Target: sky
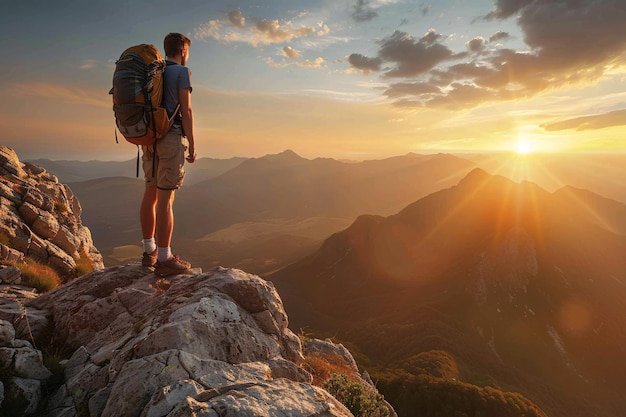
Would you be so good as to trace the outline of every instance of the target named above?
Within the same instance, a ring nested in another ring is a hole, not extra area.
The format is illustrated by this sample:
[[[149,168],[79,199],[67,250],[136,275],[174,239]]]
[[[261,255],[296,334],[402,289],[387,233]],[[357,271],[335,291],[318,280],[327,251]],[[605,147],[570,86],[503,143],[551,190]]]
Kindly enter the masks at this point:
[[[410,153],[521,151],[562,152],[626,152],[626,4],[621,0],[311,0],[293,1],[187,0],[183,2],[156,0],[56,0],[4,1],[0,15],[0,98],[0,144],[13,148],[21,159],[129,160],[137,153],[132,144],[115,142],[115,126],[110,91],[115,61],[128,46],[151,42],[163,52],[163,37],[170,32],[182,32],[192,40],[188,64],[192,75],[196,146],[199,158],[257,157],[290,149],[306,158],[373,159]]]

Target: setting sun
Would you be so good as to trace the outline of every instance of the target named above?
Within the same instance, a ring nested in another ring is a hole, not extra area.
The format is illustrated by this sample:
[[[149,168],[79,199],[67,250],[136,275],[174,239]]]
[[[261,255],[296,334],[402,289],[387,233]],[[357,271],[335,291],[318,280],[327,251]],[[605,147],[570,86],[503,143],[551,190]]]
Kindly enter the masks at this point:
[[[524,155],[528,154],[532,152],[532,148],[531,143],[527,140],[523,140],[523,139],[518,141],[515,147],[515,151],[519,154]]]

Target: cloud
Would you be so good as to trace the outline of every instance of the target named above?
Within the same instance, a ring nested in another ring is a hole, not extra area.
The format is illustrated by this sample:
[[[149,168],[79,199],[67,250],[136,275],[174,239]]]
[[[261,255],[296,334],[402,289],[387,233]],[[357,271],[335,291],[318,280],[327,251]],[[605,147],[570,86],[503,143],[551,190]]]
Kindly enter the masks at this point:
[[[79,69],[83,70],[87,70],[96,68],[97,66],[97,61],[92,59],[88,59],[90,60],[85,60],[79,67]]]
[[[510,17],[525,7],[530,3],[528,0],[495,0],[495,9],[485,17],[488,19],[505,19]]]
[[[364,72],[381,71],[383,62],[393,65],[382,75],[386,78],[401,78],[418,76],[426,73],[442,62],[452,59],[455,54],[440,42],[446,38],[430,29],[422,38],[417,39],[405,32],[396,31],[389,37],[380,41],[380,47],[377,57],[372,58],[357,54],[350,54],[349,61],[353,68]]]
[[[544,125],[541,126],[547,131],[555,131],[571,129],[575,129],[579,131],[605,128],[609,127],[626,125],[626,109],[622,109],[603,114],[578,117]]]
[[[202,24],[194,28],[193,33],[194,38],[198,40],[205,40],[211,38],[219,41],[228,42],[235,42],[242,39],[242,35],[234,32],[229,32],[224,30],[226,25],[224,21],[218,20],[210,20],[210,21]]]
[[[489,41],[490,43],[509,39],[510,38],[510,34],[508,32],[498,31],[489,37]]]
[[[348,57],[348,61],[352,67],[366,74],[379,71],[383,62],[382,58],[370,58],[360,54],[353,53]]]
[[[430,83],[420,82],[415,82],[413,83],[398,83],[394,84],[391,88],[387,89],[384,94],[390,98],[402,97],[411,96],[419,96],[423,95],[432,94],[439,95],[441,92],[440,88]]]
[[[252,30],[255,34],[253,44],[262,44],[281,43],[289,41],[295,38],[299,38],[317,35],[317,28],[314,26],[303,26],[296,28],[289,22],[281,23],[277,20],[272,20],[263,19],[257,20]]]
[[[362,22],[369,21],[377,17],[378,17],[378,13],[368,7],[368,0],[357,0],[357,3],[353,6],[354,12],[352,13],[352,17],[356,22]]]
[[[314,68],[319,68],[323,66],[326,62],[322,57],[318,57],[312,61],[311,60],[297,61],[291,61],[289,62],[284,60],[279,62],[274,61],[272,57],[262,58],[270,67],[275,68],[283,68],[295,66],[295,67]]]
[[[426,107],[471,108],[485,103],[530,98],[549,91],[579,85],[591,85],[604,77],[621,73],[626,65],[626,10],[615,1],[545,0],[495,0],[493,11],[483,17],[488,20],[514,19],[521,30],[526,47],[522,50],[506,49],[497,43],[511,38],[508,32],[498,31],[486,39],[478,35],[467,42],[465,51],[452,51],[447,44],[447,37],[433,30],[418,39],[408,33],[398,31],[378,42],[377,55],[368,57],[356,52],[350,55],[349,63],[353,72],[378,72],[383,79],[397,79],[400,85],[397,89],[392,84],[386,95],[397,99],[399,105],[422,104]],[[428,83],[439,88],[439,93],[417,90],[412,93],[406,87],[406,83]]]
[[[466,43],[466,47],[471,51],[469,52],[476,53],[480,52],[484,50],[486,46],[486,42],[484,38],[479,36],[472,39]]]
[[[194,28],[194,38],[200,40],[213,39],[227,43],[236,42],[247,43],[255,47],[262,45],[285,43],[297,39],[311,37],[322,37],[330,33],[330,28],[322,22],[312,25],[298,25],[289,20],[258,19],[254,18],[246,19],[239,9],[229,12],[226,20],[217,19],[209,21]],[[251,25],[247,25],[247,20],[252,21]]]
[[[293,59],[297,58],[301,56],[301,52],[294,49],[290,46],[284,46],[282,50],[284,56],[288,58]]]
[[[240,10],[235,10],[228,13],[228,21],[234,26],[238,28],[243,29],[245,26],[245,19],[242,14]]]

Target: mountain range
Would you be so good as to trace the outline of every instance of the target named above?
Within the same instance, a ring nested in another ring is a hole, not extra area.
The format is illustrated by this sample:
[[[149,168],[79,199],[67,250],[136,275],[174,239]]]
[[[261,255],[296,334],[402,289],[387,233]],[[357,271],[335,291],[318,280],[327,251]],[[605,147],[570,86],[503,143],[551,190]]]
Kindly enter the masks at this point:
[[[568,185],[584,189],[592,190],[596,193],[609,198],[626,203],[626,182],[621,180],[626,174],[625,157],[623,153],[556,153],[549,153],[521,155],[512,153],[488,154],[463,154],[458,156],[471,161],[488,172],[504,176],[515,181],[531,181],[550,191],[554,191]]]
[[[350,227],[329,237],[315,253],[267,277],[275,283],[283,298],[293,326],[342,340],[367,361],[380,390],[402,416],[433,412],[433,404],[417,392],[432,392],[433,398],[455,391],[461,405],[454,409],[471,416],[471,398],[490,395],[491,389],[519,393],[550,416],[621,416],[626,412],[624,347],[626,343],[624,311],[626,306],[626,205],[571,186],[550,192],[529,181],[519,183],[475,169],[456,185],[422,197],[392,216],[364,215],[357,218]]]
[[[66,160],[37,159],[29,161],[35,164],[42,167],[51,172],[63,183],[71,183],[80,182],[110,177],[122,177],[137,178],[137,158],[124,161],[100,161],[96,160],[88,161]],[[187,171],[186,182],[189,184],[209,178],[217,176],[226,171],[238,165],[248,158],[236,157],[227,159],[205,158],[201,158],[196,161],[193,169]],[[143,173],[140,166],[139,177],[143,179]]]
[[[551,192],[568,185],[591,190],[612,199],[626,203],[626,183],[617,180],[626,174],[620,155],[597,154],[575,155],[559,155],[467,154],[455,156],[448,154],[421,155],[411,154],[377,160],[355,161],[339,161],[327,158],[306,159],[288,150],[281,153],[258,158],[200,159],[188,167],[185,186],[177,192],[174,249],[204,268],[222,265],[237,267],[262,275],[269,273],[298,260],[318,248],[326,237],[349,226],[356,217],[362,214],[391,215],[419,198],[456,183],[473,168],[480,167],[492,173],[500,173],[517,181],[531,180]],[[143,188],[143,179],[133,178],[135,171],[133,160],[122,162],[37,160],[36,162],[69,184],[85,207],[84,221],[92,230],[95,242],[103,254],[107,265],[124,263],[141,255],[137,211]]]
[[[357,215],[364,213],[389,214],[420,197],[455,183],[474,167],[474,163],[449,155],[408,155],[381,160],[348,163],[324,158],[309,160],[289,151],[278,154],[248,159],[219,175],[181,187],[176,194],[173,247],[198,265],[207,268],[217,265],[240,267],[254,273],[268,273],[299,259],[317,248],[327,236],[348,226]],[[134,247],[129,256],[139,256],[137,242],[141,240],[138,222],[138,209],[143,189],[143,180],[123,177],[109,177],[69,184],[83,204],[83,219],[92,231],[95,242],[105,257],[107,264],[127,261],[124,257],[115,261],[111,256],[116,248]],[[262,228],[264,232],[244,239],[236,232],[243,228],[236,225],[245,225],[244,229]],[[214,254],[208,260],[206,253]]]

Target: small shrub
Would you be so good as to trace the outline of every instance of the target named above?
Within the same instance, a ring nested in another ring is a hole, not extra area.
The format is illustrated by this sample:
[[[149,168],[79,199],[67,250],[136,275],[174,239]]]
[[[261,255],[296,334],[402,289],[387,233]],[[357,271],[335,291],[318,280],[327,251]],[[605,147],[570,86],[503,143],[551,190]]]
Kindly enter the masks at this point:
[[[135,335],[139,333],[144,325],[145,325],[145,322],[142,320],[138,320],[140,321],[135,322],[132,327],[133,333]]]
[[[388,417],[390,413],[388,408],[384,401],[384,397],[373,389],[363,383],[350,379],[347,375],[339,373],[335,373],[324,383],[324,388],[347,408],[356,417]]]
[[[55,201],[54,206],[54,211],[61,214],[67,214],[68,212],[68,208],[66,204],[62,202],[58,201]]]
[[[52,346],[50,346],[42,351],[43,363],[46,368],[51,371],[52,375],[46,382],[46,385],[49,389],[54,390],[62,386],[65,380],[64,372],[65,368],[64,361],[69,359],[70,354]]]
[[[388,417],[391,413],[383,397],[375,388],[362,381],[357,373],[343,357],[335,353],[306,353],[303,367],[313,376],[313,385],[321,387],[325,389],[352,412],[355,417]],[[300,337],[305,345],[307,337],[301,329]]]
[[[317,354],[309,354],[305,356],[305,362],[304,367],[313,377],[313,384],[317,386],[323,386],[325,382],[330,378],[332,374],[338,373],[345,374],[349,374],[353,373],[352,369],[345,361],[345,360],[338,355],[334,354],[327,354],[323,355]]]
[[[76,260],[76,265],[74,270],[77,277],[84,275],[91,272],[95,269],[94,265],[92,261],[89,257],[84,249],[82,249],[78,260]]]

